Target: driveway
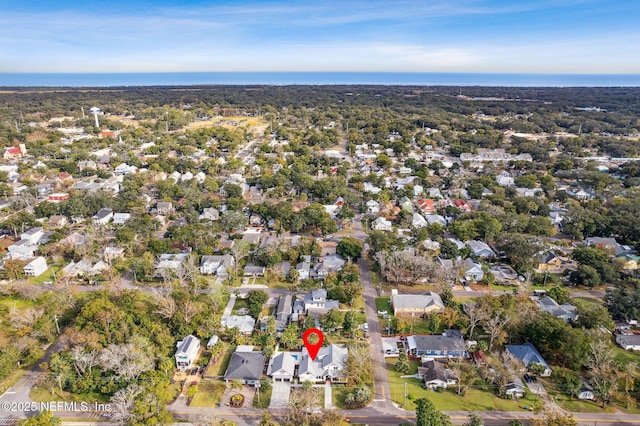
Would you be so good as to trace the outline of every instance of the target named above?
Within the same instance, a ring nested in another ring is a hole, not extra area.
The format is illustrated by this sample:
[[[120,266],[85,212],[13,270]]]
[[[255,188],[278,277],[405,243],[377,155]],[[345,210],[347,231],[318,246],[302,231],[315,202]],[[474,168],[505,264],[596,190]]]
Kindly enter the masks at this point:
[[[286,408],[289,401],[290,392],[291,388],[289,382],[277,381],[273,383],[271,400],[269,407],[271,409],[275,409]]]

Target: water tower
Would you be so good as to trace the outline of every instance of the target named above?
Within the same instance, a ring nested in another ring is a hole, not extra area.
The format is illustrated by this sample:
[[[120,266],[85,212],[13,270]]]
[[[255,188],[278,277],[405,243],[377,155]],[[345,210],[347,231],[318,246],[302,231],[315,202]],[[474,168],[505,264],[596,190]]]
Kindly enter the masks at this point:
[[[90,113],[94,115],[95,120],[95,124],[96,128],[100,128],[98,117],[98,114],[101,114],[102,112],[99,108],[95,107],[92,107],[89,111]]]

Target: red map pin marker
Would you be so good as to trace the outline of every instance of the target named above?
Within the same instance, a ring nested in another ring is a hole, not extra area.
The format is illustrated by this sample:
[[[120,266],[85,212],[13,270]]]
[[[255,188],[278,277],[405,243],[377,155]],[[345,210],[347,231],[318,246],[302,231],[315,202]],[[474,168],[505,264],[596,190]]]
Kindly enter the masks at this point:
[[[323,332],[321,330],[314,328],[310,328],[305,331],[302,338],[305,346],[307,348],[310,358],[314,361],[322,345],[324,338]],[[312,343],[309,341],[309,337],[314,334],[318,336],[318,339],[316,343]]]

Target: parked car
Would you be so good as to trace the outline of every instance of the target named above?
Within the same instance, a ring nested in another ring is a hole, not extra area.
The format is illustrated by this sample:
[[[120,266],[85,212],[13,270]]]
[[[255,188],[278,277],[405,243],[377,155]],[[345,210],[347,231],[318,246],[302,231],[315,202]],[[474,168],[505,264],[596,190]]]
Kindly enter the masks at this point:
[[[386,310],[378,310],[377,313],[379,315],[384,315],[388,313]]]

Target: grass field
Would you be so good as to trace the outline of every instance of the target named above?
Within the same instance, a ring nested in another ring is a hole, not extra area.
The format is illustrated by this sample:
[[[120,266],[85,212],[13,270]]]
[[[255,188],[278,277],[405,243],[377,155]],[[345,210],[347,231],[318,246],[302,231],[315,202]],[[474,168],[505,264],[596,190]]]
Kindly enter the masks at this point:
[[[36,277],[29,277],[26,281],[30,284],[42,284],[46,281],[54,281],[54,275],[62,268],[59,266],[50,266],[45,272],[40,275]]]
[[[542,382],[549,395],[558,405],[567,410],[574,412],[615,412],[615,405],[611,404],[604,410],[600,405],[593,401],[583,400],[579,400],[575,398],[572,398],[560,391],[552,380],[548,379],[542,379]]]
[[[254,397],[253,404],[253,408],[259,408],[264,409],[268,408],[271,400],[272,390],[272,386],[267,387],[269,388],[260,387],[258,394]],[[257,397],[259,393],[259,398]]]
[[[445,411],[488,411],[492,410],[509,411],[523,411],[525,406],[534,406],[535,396],[527,393],[525,397],[517,401],[500,398],[491,392],[479,387],[472,387],[462,396],[457,395],[454,389],[439,392],[422,389],[422,381],[414,378],[401,378],[401,376],[414,374],[417,372],[418,362],[410,362],[411,368],[408,373],[399,373],[394,370],[395,361],[388,361],[387,364],[389,384],[391,393],[391,399],[398,404],[404,404],[404,409],[414,411],[416,407],[414,401],[420,398],[426,397],[432,401],[438,410]],[[541,405],[540,400],[537,407]]]
[[[229,344],[225,342],[221,342],[223,346],[223,351],[219,358],[209,366],[207,368],[204,374],[206,376],[223,376],[226,370],[230,360],[233,351]]]
[[[199,382],[197,392],[191,401],[190,406],[193,407],[215,407],[220,401],[224,392],[226,387],[223,382],[213,381],[203,381],[205,380]]]
[[[390,297],[379,297],[375,299],[376,309],[379,311],[386,311],[390,314],[392,314],[392,311],[390,303]]]
[[[109,396],[107,395],[96,393],[75,394],[63,391],[62,393],[58,388],[53,388],[54,393],[42,386],[36,385],[31,390],[29,395],[32,400],[36,402],[65,401],[69,402],[71,401],[93,403],[95,402],[100,403],[105,403],[109,401]]]

